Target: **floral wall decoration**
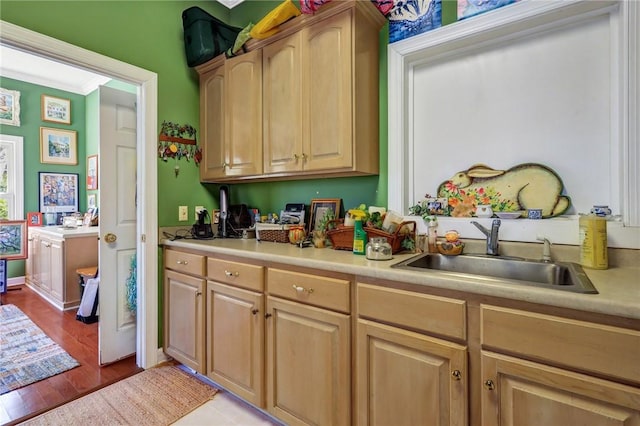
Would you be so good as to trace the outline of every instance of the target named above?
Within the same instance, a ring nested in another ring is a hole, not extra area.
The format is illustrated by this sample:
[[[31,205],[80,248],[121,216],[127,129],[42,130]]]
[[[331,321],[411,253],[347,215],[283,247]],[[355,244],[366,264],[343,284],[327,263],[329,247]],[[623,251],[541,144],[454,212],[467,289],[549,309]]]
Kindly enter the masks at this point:
[[[176,124],[171,122],[163,121],[159,137],[158,148],[158,156],[165,162],[172,158],[176,160],[176,164],[174,168],[176,176],[179,174],[179,169],[178,160],[185,159],[187,162],[192,160],[197,167],[202,159],[202,152],[201,148],[197,146],[196,131],[194,127],[188,124],[182,125]]]

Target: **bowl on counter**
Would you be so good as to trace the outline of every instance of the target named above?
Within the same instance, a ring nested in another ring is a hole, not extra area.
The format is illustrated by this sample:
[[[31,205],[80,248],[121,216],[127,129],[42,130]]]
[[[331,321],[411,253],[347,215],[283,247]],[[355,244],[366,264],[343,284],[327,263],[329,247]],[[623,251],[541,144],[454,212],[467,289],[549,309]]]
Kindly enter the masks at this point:
[[[495,212],[495,213],[499,218],[504,219],[516,219],[522,216],[523,212],[521,211],[511,211],[509,212]]]

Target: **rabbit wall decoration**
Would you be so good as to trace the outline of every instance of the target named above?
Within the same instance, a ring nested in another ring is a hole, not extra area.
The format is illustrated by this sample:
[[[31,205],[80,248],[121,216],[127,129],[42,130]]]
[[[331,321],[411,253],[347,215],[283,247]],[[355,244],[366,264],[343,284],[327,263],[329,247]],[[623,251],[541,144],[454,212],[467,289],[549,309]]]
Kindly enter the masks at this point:
[[[564,186],[559,176],[552,170],[544,165],[533,163],[525,163],[513,167],[505,171],[501,170],[495,170],[483,164],[475,164],[467,170],[456,173],[453,177],[438,186],[438,197],[448,197],[452,216],[470,216],[478,205],[490,204],[494,211],[517,211],[529,209],[542,209],[542,214],[544,218],[557,216],[565,213],[571,204],[570,198],[563,194]]]

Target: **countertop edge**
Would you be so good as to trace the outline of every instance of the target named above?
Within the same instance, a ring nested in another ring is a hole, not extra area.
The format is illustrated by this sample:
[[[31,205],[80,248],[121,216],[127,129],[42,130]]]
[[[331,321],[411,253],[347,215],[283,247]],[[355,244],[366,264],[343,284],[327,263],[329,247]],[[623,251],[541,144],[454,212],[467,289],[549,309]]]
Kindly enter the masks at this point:
[[[471,276],[434,271],[415,272],[390,268],[393,264],[416,255],[406,254],[395,255],[391,261],[374,261],[343,251],[329,249],[298,248],[294,246],[276,243],[255,243],[255,240],[233,240],[233,247],[224,246],[197,240],[165,240],[160,243],[169,247],[190,249],[277,263],[354,275],[359,280],[370,278],[402,282],[430,287],[514,300],[634,319],[640,319],[640,284],[612,282],[608,277],[640,277],[640,267],[615,268],[605,271],[586,271],[600,293],[595,295],[548,289],[511,283],[507,280]],[[622,297],[619,285],[632,290],[630,297]],[[266,250],[270,248],[283,253],[273,253]],[[483,285],[478,285],[478,279],[484,281]],[[295,254],[304,254],[304,258]]]

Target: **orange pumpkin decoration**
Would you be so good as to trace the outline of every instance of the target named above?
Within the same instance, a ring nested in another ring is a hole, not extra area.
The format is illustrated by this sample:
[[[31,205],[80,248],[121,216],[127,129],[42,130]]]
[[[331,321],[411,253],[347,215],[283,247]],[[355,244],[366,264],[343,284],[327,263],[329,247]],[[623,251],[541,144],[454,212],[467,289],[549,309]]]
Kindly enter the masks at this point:
[[[306,234],[303,226],[292,226],[289,230],[288,236],[290,243],[294,244],[298,244],[304,240],[306,236]]]

